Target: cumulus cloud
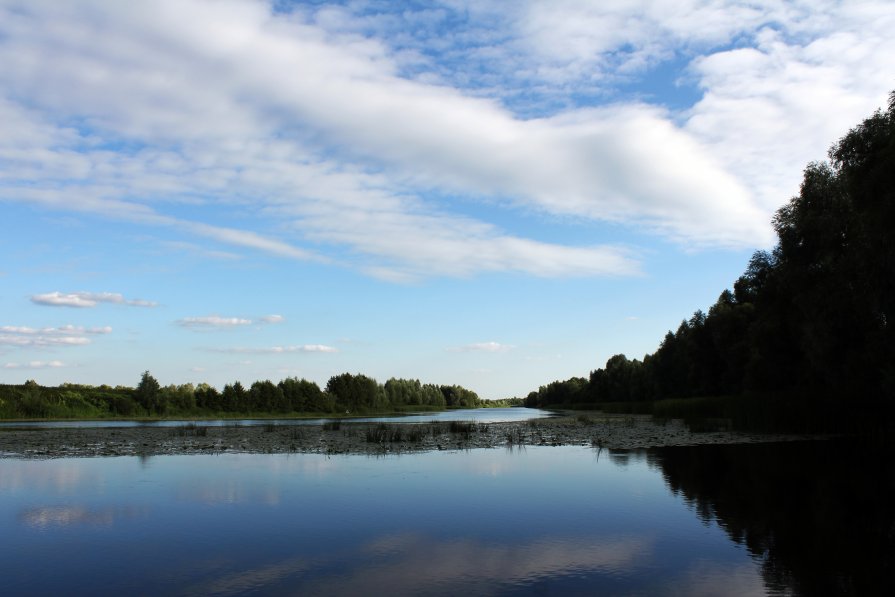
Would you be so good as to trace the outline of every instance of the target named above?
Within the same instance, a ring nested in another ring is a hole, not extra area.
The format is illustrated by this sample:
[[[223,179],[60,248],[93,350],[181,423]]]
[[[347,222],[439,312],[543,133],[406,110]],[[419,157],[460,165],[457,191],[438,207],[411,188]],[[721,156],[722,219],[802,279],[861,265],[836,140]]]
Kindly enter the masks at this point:
[[[91,343],[91,336],[109,334],[112,330],[111,326],[95,327],[88,327],[69,325],[64,326],[36,328],[25,326],[0,326],[0,346],[8,346],[20,348],[42,348],[76,346],[83,346]]]
[[[516,347],[509,344],[504,344],[492,341],[486,342],[474,343],[455,348],[449,349],[449,350],[457,352],[480,352],[497,353],[506,352]]]
[[[233,317],[207,316],[201,317],[188,317],[178,320],[178,325],[193,329],[233,328],[252,324],[252,320],[248,319]]]
[[[263,347],[256,348],[248,347],[216,348],[208,349],[214,352],[228,353],[233,354],[279,354],[302,353],[338,353],[338,349],[330,346],[319,344],[307,344],[303,345],[298,345]]]
[[[878,73],[889,71],[895,15],[886,2],[760,3],[695,0],[633,4],[564,0],[554,3],[455,2],[427,14],[404,7],[372,20],[352,11],[369,9],[366,3],[275,11],[272,3],[249,1],[165,0],[136,6],[86,0],[75,3],[10,2],[0,9],[0,119],[5,125],[0,147],[4,160],[0,198],[173,229],[214,242],[291,259],[351,265],[382,279],[404,281],[432,275],[462,276],[505,271],[541,276],[627,275],[638,272],[637,254],[598,241],[584,246],[549,241],[469,215],[463,206],[485,202],[499,209],[629,225],[689,246],[752,247],[771,242],[769,215],[797,189],[798,172],[848,126],[883,103],[892,81]],[[684,78],[703,98],[695,105],[679,110],[604,94],[607,87],[667,61],[686,63]],[[51,292],[35,303],[76,307],[118,301]],[[214,224],[233,206],[247,206],[260,217],[242,228]],[[469,29],[444,40],[438,23],[454,14],[468,15]],[[189,202],[194,219],[180,218],[176,204]],[[539,106],[520,108],[520,97],[534,97]],[[583,107],[569,98],[599,96]]]
[[[112,333],[112,329],[110,326],[94,327],[75,326],[70,324],[57,327],[34,328],[26,326],[0,326],[0,333],[6,333],[26,335],[82,335],[87,334],[92,335]]]
[[[22,364],[13,362],[11,363],[6,363],[4,366],[5,369],[33,369],[35,370],[42,369],[61,368],[66,367],[66,364],[58,360],[53,360],[51,361],[30,361]]]
[[[31,302],[39,305],[84,308],[94,307],[101,303],[106,303],[130,306],[145,307],[156,307],[157,303],[140,299],[126,299],[121,293],[100,292],[102,293],[85,292],[63,293],[57,291],[48,293],[34,295],[30,297]]]
[[[248,326],[254,324],[275,324],[285,322],[284,316],[274,314],[261,317],[254,319],[238,317],[223,317],[216,315],[183,318],[175,322],[181,326],[189,329],[198,330],[225,329],[230,329]]]

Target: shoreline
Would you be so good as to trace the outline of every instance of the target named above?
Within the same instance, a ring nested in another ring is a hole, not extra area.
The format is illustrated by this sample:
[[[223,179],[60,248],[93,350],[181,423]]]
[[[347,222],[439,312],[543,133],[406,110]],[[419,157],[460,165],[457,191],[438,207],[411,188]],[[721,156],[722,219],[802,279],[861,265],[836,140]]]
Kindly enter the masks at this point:
[[[171,427],[49,428],[0,428],[0,458],[37,459],[118,456],[141,456],[238,453],[395,454],[443,450],[454,451],[484,448],[575,445],[616,450],[718,444],[762,443],[827,438],[819,435],[749,433],[736,431],[690,431],[680,419],[656,422],[648,415],[600,415],[563,416],[522,421],[493,423],[449,422],[409,423],[355,423],[348,419],[322,424],[295,425],[203,426],[200,422]]]

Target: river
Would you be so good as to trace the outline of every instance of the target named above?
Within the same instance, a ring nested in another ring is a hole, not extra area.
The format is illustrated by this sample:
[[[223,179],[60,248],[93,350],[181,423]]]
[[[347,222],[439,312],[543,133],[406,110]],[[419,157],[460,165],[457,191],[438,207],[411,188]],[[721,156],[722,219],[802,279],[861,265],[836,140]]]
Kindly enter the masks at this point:
[[[186,595],[287,594],[359,595],[554,594],[696,595],[892,594],[893,473],[838,441],[759,445],[711,446],[610,452],[576,446],[493,449],[380,456],[297,454],[236,454],[34,460],[0,459],[0,589],[7,595],[120,594]]]

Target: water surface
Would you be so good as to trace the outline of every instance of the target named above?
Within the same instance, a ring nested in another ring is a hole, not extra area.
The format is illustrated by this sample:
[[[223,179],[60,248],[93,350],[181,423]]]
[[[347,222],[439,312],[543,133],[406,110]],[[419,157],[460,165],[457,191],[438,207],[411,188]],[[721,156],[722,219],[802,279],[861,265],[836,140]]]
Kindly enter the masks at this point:
[[[512,422],[554,416],[552,412],[539,409],[519,407],[505,408],[456,409],[449,410],[390,416],[356,417],[347,417],[339,420],[347,423],[354,422],[416,423],[459,421],[474,421],[482,423]],[[152,426],[161,427],[178,427],[194,421],[187,419],[150,421],[120,420],[103,419],[99,420],[16,421],[0,421],[0,428],[107,428]],[[257,426],[270,424],[285,425],[317,425],[333,420],[332,418],[306,419],[284,418],[286,419],[224,419],[195,421],[201,425],[214,427],[234,425],[247,426]]]
[[[833,449],[793,445],[680,448],[634,452],[599,452],[579,447],[535,447],[514,451],[499,449],[381,456],[267,455],[247,454],[0,461],[0,574],[6,594],[196,594],[394,594],[401,595],[514,594],[734,595],[790,594],[826,585],[840,594],[876,594],[891,573],[892,479],[864,489]],[[800,471],[814,468],[821,453],[829,475],[820,480]]]

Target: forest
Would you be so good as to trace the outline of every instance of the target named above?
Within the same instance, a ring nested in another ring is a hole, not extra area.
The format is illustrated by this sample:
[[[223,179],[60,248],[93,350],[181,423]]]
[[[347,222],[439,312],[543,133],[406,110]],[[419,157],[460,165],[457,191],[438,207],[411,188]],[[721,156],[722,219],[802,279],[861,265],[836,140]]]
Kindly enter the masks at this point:
[[[799,194],[778,210],[773,220],[778,242],[772,251],[757,251],[731,289],[724,289],[707,313],[699,310],[666,335],[656,351],[637,360],[618,353],[590,375],[544,385],[527,396],[525,406],[616,409],[665,416],[728,417],[741,427],[830,430],[886,425],[891,418],[895,393],[895,330],[888,320],[895,311],[895,92],[891,93],[887,111],[878,110],[831,147],[828,160],[807,165]]]
[[[315,382],[296,378],[287,378],[276,384],[269,380],[257,381],[245,388],[239,381],[225,385],[222,392],[207,384],[162,385],[146,370],[136,387],[119,387],[66,384],[56,387],[44,387],[31,380],[21,385],[0,385],[0,419],[44,419],[125,417],[129,418],[277,416],[316,415],[323,416],[377,414],[393,412],[419,411],[518,405],[522,400],[487,401],[480,399],[476,393],[458,385],[421,384],[419,380],[389,379],[384,385],[365,375],[346,373],[331,377],[323,390]]]

